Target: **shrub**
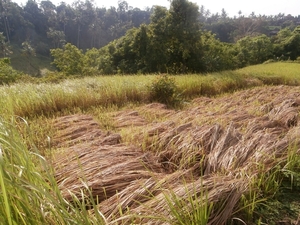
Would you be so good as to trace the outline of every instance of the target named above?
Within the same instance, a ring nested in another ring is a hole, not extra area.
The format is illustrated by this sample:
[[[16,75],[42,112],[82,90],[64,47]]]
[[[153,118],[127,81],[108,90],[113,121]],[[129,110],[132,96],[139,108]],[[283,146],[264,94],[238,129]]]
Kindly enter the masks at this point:
[[[51,54],[54,59],[53,64],[62,72],[67,75],[81,75],[83,71],[83,59],[84,53],[83,55],[82,50],[79,49],[75,46],[69,43],[65,45],[63,49],[58,48],[56,49],[52,49],[50,50]]]
[[[68,78],[67,77],[64,73],[60,72],[48,72],[46,75],[39,79],[40,82],[51,83],[59,83],[64,80]]]
[[[156,101],[167,105],[173,107],[180,106],[181,102],[180,94],[178,88],[175,83],[175,79],[170,77],[170,76],[164,74],[159,76],[152,83],[149,88],[150,90],[150,100],[152,101]]]
[[[19,72],[13,69],[10,65],[10,59],[8,58],[2,58],[4,59],[0,59],[0,85],[13,83],[14,82],[19,78],[20,74]]]

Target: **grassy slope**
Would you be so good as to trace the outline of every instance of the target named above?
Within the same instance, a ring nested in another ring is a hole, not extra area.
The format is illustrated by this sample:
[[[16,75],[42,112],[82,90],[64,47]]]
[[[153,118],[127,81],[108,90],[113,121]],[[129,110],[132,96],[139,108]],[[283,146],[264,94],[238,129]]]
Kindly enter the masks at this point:
[[[18,47],[12,46],[12,48],[13,54],[10,56],[11,60],[11,64],[14,69],[24,72],[26,74],[34,75],[35,76],[42,75],[45,70],[54,70],[54,68],[51,64],[51,58],[38,54],[35,56],[30,56],[28,57],[24,56]]]

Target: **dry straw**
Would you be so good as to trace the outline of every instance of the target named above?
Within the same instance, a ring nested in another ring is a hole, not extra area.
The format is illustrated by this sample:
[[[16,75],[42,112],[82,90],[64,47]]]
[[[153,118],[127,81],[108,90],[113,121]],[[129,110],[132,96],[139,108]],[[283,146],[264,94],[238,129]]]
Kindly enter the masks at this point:
[[[281,163],[285,164],[289,158],[287,152],[290,146],[298,144],[295,132],[298,128],[298,115],[300,108],[300,102],[297,95],[286,87],[281,87],[280,91],[285,92],[285,96],[278,94],[278,88],[272,86],[268,91],[273,94],[268,97],[261,97],[265,91],[262,87],[214,99],[201,98],[197,100],[186,110],[178,112],[171,110],[163,113],[165,120],[152,122],[139,117],[147,112],[151,114],[151,107],[147,106],[141,107],[134,111],[115,114],[115,123],[120,125],[118,129],[132,128],[135,124],[130,119],[139,118],[136,122],[137,126],[145,126],[143,132],[137,131],[132,134],[140,145],[130,146],[123,143],[120,135],[116,133],[104,132],[90,116],[80,115],[59,118],[55,121],[55,125],[59,131],[54,139],[55,148],[60,149],[53,163],[56,174],[56,178],[66,199],[72,201],[71,192],[80,198],[80,192],[86,185],[90,188],[93,196],[99,200],[98,207],[110,224],[177,224],[172,207],[177,205],[169,203],[178,201],[183,205],[182,209],[191,214],[195,205],[209,208],[210,204],[214,206],[209,213],[209,219],[207,224],[224,224],[233,217],[234,212],[239,211],[239,207],[249,207],[240,205],[242,196],[252,195],[256,189],[253,185],[253,181],[264,178],[261,174],[266,174],[270,172]],[[147,135],[146,152],[141,149],[142,143]],[[210,111],[210,107],[219,104],[220,111]],[[157,108],[153,107],[153,114],[158,113]],[[257,111],[253,111],[251,105],[255,107]],[[300,153],[297,147],[296,152]],[[203,100],[206,105],[202,105]]]

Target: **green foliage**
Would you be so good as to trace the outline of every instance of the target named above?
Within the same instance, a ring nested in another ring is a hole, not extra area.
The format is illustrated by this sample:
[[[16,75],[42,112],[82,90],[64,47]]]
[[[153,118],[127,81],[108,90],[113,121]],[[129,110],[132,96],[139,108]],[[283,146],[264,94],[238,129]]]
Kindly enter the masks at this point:
[[[54,59],[53,64],[61,71],[67,75],[79,75],[83,73],[83,56],[82,50],[80,50],[75,46],[69,43],[62,48],[64,49],[52,49],[50,50],[51,54]]]
[[[10,46],[8,42],[7,43],[3,34],[3,32],[0,32],[0,55],[4,57],[6,57],[11,54],[12,54],[12,51],[10,50]]]
[[[179,90],[178,92],[178,87],[176,86],[175,79],[165,74],[158,76],[152,83],[149,88],[150,90],[150,100],[153,101],[157,101],[161,103],[165,104],[169,106],[179,106],[181,102],[180,95]]]
[[[203,70],[201,61],[199,60],[203,56],[202,52],[200,24],[198,20],[198,6],[186,0],[177,0],[171,2],[171,7],[169,11],[166,8],[157,6],[154,9],[150,25],[142,25],[137,29],[135,28],[128,31],[125,36],[113,42],[109,46],[115,51],[106,51],[106,56],[100,57],[103,59],[111,59],[111,65],[109,62],[108,66],[113,66],[112,70],[116,71],[121,74],[144,73],[148,73],[159,72],[164,73],[166,72],[175,74],[177,73],[198,72]]]
[[[298,148],[297,144],[291,144],[287,150],[287,158],[283,159],[275,159],[278,163],[271,168],[266,169],[264,164],[258,164],[256,169],[258,170],[257,174],[252,176],[249,173],[247,176],[249,180],[249,192],[241,197],[240,202],[241,204],[238,211],[242,212],[242,217],[246,218],[248,222],[249,221],[262,220],[262,214],[267,214],[263,210],[271,211],[272,206],[265,209],[268,204],[272,203],[272,201],[277,200],[284,203],[284,200],[280,199],[280,195],[287,189],[293,190],[297,191],[300,185],[300,160]],[[263,218],[268,220],[277,219],[275,218]],[[293,192],[292,192],[287,195],[293,195]],[[285,206],[287,209],[292,206]],[[279,208],[278,204],[276,208]]]
[[[22,43],[22,48],[23,46],[22,52],[26,57],[35,56],[36,56],[36,54],[35,50],[32,46],[28,41],[26,41]]]
[[[274,54],[281,60],[288,60],[288,59],[292,60],[296,60],[299,55],[300,57],[300,25],[293,30],[293,31],[288,28],[283,29],[279,31],[277,35],[274,39]]]
[[[234,58],[234,54],[233,45],[220,42],[221,41],[217,40],[213,34],[209,32],[205,32],[201,37],[201,40],[203,48],[203,56],[202,60],[203,64],[202,66],[202,70],[210,72],[213,71],[218,71],[234,69],[238,66]]]
[[[135,31],[127,33],[126,38],[121,38],[114,54],[107,53],[98,57],[100,65],[95,66],[90,70],[85,65],[81,72],[75,69],[75,73],[86,74],[96,73],[105,74],[118,73],[122,74],[131,73],[186,73],[218,71],[224,69],[229,69],[262,62],[267,60],[263,49],[260,47],[262,58],[257,58],[237,49],[230,49],[233,45],[214,43],[211,47],[203,45],[202,37],[204,29],[216,34],[217,40],[210,42],[233,42],[247,36],[252,37],[264,35],[272,36],[274,50],[272,56],[278,57],[282,60],[295,60],[299,55],[299,37],[297,33],[299,18],[295,16],[280,14],[274,16],[256,15],[243,16],[241,12],[239,17],[230,18],[224,8],[220,13],[212,13],[202,5],[199,11],[197,5],[188,0],[178,0],[170,1],[170,9],[159,6],[155,6],[142,10],[131,6],[125,1],[120,1],[117,7],[106,8],[98,7],[89,1],[79,1],[72,5],[68,5],[63,2],[56,6],[50,1],[43,1],[39,4],[34,1],[29,1],[22,7],[11,1],[2,1],[1,8],[3,19],[0,24],[0,30],[4,32],[0,38],[0,55],[4,57],[11,53],[8,45],[11,45],[15,53],[12,57],[12,64],[14,68],[19,68],[28,73],[36,74],[38,70],[32,58],[25,71],[20,65],[23,60],[19,60],[20,44],[30,40],[31,47],[35,49],[36,53],[45,56],[41,59],[48,63],[50,48],[61,48],[66,41],[84,51],[94,48],[98,49],[123,36],[129,30],[135,27]],[[25,55],[33,56],[28,47]],[[231,57],[233,50],[238,57]],[[285,27],[283,32],[278,30]]]
[[[172,73],[183,73],[201,71],[198,66],[202,62],[198,60],[202,55],[202,46],[200,41],[201,35],[201,25],[198,20],[199,16],[198,7],[196,4],[191,2],[187,0],[173,0],[171,4],[168,17],[166,18],[167,44],[167,64],[168,70]]]
[[[114,51],[115,53],[115,48],[113,44],[112,43],[104,47],[99,50],[99,73],[102,74],[113,74],[117,72],[115,72],[115,68],[113,65],[113,59],[112,55]]]
[[[49,28],[49,31],[47,33],[47,37],[51,39],[52,40],[53,48],[58,48],[62,47],[65,43],[66,42],[65,39],[65,35],[63,31],[55,30],[53,28]]]
[[[140,60],[136,57],[138,57],[136,49],[133,48],[134,42],[134,40],[138,31],[138,30],[134,28],[128,31],[125,36],[121,38],[115,42],[116,47],[113,56],[113,63],[115,67],[115,70],[120,74],[126,74],[124,73],[131,74],[136,73],[138,69],[137,65]]]
[[[14,82],[19,78],[21,74],[17,71],[13,69],[10,65],[10,59],[8,58],[4,58],[0,59],[0,84],[9,84]]]
[[[83,69],[82,73],[85,75],[93,75],[99,73],[100,57],[100,55],[99,50],[98,50],[94,48],[89,50],[84,54],[82,61],[83,65]]]
[[[265,35],[259,35],[261,36],[252,37],[248,36],[239,40],[236,45],[237,56],[236,57],[239,67],[243,67],[249,65],[259,64],[264,62],[269,59],[272,58],[273,54],[273,47],[271,42],[269,38]]]
[[[48,73],[42,77],[37,80],[36,81],[36,82],[43,83],[59,83],[68,78],[65,74],[57,72],[50,72]]]

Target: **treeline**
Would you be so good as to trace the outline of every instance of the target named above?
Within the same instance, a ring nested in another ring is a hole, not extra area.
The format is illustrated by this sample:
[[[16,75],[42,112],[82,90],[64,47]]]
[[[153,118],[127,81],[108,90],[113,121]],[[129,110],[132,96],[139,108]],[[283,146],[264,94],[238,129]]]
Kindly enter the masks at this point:
[[[6,41],[18,45],[21,49],[21,43],[27,41],[35,49],[37,53],[46,55],[49,54],[49,49],[60,47],[65,43],[70,43],[81,49],[99,48],[104,46],[111,41],[121,37],[130,29],[134,27],[138,27],[142,24],[149,24],[150,20],[150,15],[153,14],[155,7],[143,9],[136,8],[129,6],[127,2],[120,0],[117,8],[113,7],[107,8],[94,6],[93,1],[88,0],[84,1],[78,0],[71,5],[62,2],[56,6],[49,0],[38,2],[34,0],[28,0],[24,6],[20,6],[16,3],[10,0],[5,0],[0,2],[0,30],[6,38]],[[228,42],[232,43],[245,36],[251,36],[259,34],[264,34],[268,36],[276,34],[280,29],[287,28],[294,30],[296,26],[300,24],[300,16],[296,17],[289,15],[280,14],[272,16],[260,15],[253,13],[249,16],[245,16],[239,11],[239,17],[230,18],[224,8],[221,13],[211,14],[209,10],[202,6],[198,9],[197,19],[203,24],[202,29],[211,31],[223,42]]]
[[[228,43],[220,41],[212,32],[203,29],[203,25],[198,18],[201,16],[197,5],[186,0],[173,0],[169,10],[163,7],[157,6],[153,7],[149,25],[142,24],[139,28],[131,29],[122,37],[111,42],[102,48],[98,49],[90,49],[84,53],[75,46],[69,43],[61,49],[55,49],[51,50],[55,65],[59,69],[66,74],[113,74],[117,73],[122,74],[149,73],[191,73],[208,72],[234,69],[250,65],[262,63],[268,60],[296,60],[300,55],[300,26],[295,27],[292,31],[289,27],[280,30],[276,35],[269,37],[267,35],[259,33],[242,37],[234,43]]]
[[[33,57],[37,54],[49,57],[52,48],[51,54],[58,69],[68,74],[78,73],[83,74],[94,72],[101,74],[124,73],[141,73],[166,72],[171,73],[194,72],[205,72],[232,69],[263,62],[269,59],[279,60],[296,59],[299,55],[299,34],[300,16],[296,17],[289,15],[279,14],[274,16],[258,15],[252,14],[246,17],[240,11],[238,17],[229,18],[224,8],[221,13],[211,14],[204,6],[200,7],[186,0],[175,0],[171,1],[170,9],[158,6],[142,9],[130,7],[126,1],[118,1],[118,7],[102,8],[96,7],[92,1],[76,1],[71,6],[62,2],[57,7],[50,1],[42,1],[38,4],[35,0],[30,0],[22,7],[10,0],[0,1],[0,32],[0,53],[2,57],[11,55],[9,45],[17,46],[26,57]],[[67,52],[73,52],[78,63],[69,63],[72,54]]]
[[[210,11],[205,9],[203,5],[200,8],[200,21],[204,24],[204,28],[207,30],[212,31],[220,41],[233,43],[242,38],[246,36],[255,36],[260,34],[264,34],[270,37],[274,36],[282,29],[287,28],[293,30],[300,25],[300,13],[298,16],[286,15],[282,13],[275,15],[256,15],[254,11],[250,15],[246,16],[242,14],[242,11],[239,11],[237,16],[230,18],[224,8],[220,13],[210,14]]]
[[[119,1],[118,7],[100,8],[95,6],[92,1],[76,1],[71,5],[62,2],[57,7],[50,1],[42,1],[39,3],[34,0],[28,0],[26,4],[22,7],[10,0],[5,0],[0,2],[0,30],[6,38],[6,41],[18,45],[21,49],[21,43],[26,42],[31,44],[38,54],[49,55],[49,49],[53,48],[62,47],[64,43],[72,43],[81,49],[94,48],[99,48],[105,45],[111,41],[124,35],[127,30],[133,27],[137,27],[144,23],[149,23],[151,11],[149,8],[144,10],[137,8],[130,7],[126,1]]]

